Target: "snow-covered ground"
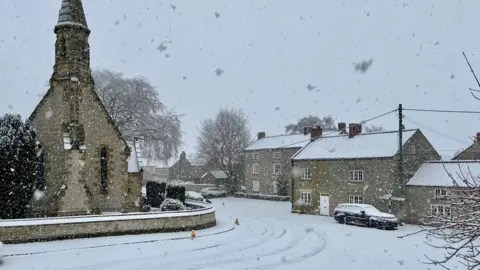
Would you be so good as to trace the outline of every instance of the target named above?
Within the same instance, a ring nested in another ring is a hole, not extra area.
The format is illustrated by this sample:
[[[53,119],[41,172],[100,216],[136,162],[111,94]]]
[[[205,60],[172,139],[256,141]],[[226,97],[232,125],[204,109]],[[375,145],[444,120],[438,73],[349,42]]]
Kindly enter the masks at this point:
[[[419,230],[414,226],[404,226],[395,231],[388,231],[338,224],[328,217],[290,214],[290,203],[231,198],[212,199],[217,209],[217,226],[196,232],[197,238],[191,241],[189,232],[109,237],[14,245],[5,245],[3,252],[7,255],[0,269],[166,269],[291,269],[295,270],[306,269],[378,270],[409,269],[413,270],[442,269],[437,266],[423,264],[426,260],[424,254],[439,258],[443,255],[441,251],[428,247],[423,241],[431,241],[420,234],[401,239],[396,237]],[[239,219],[240,225],[234,226],[235,217]]]

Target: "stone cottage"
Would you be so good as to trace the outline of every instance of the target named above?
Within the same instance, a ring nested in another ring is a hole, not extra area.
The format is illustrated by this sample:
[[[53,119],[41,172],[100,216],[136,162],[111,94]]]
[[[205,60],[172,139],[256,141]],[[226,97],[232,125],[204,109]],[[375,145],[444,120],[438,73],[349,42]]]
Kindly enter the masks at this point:
[[[223,171],[219,170],[213,170],[206,172],[201,178],[201,184],[213,184],[217,186],[225,185],[225,183],[228,179],[228,178],[227,174]]]
[[[271,136],[266,136],[266,132],[259,132],[256,140],[245,148],[245,173],[244,171],[246,193],[258,193],[272,195],[277,195],[277,182],[282,177],[287,182],[288,188],[288,195],[291,195],[291,157],[299,150],[307,144],[310,140],[310,128],[306,127],[303,134],[298,134]]]
[[[403,153],[403,162],[401,162],[399,151],[399,131],[394,131],[367,133],[361,133],[361,126],[357,124],[350,124],[348,134],[342,134],[331,136],[322,135],[322,130],[313,129],[310,142],[293,156],[293,187],[292,206],[294,210],[300,209],[307,213],[318,213],[322,215],[332,215],[335,207],[341,203],[364,203],[371,204],[383,211],[391,211],[400,218],[404,217],[405,184],[410,177],[414,175],[418,168],[427,160],[439,160],[440,156],[419,129],[403,130],[403,138],[401,146]],[[401,164],[403,174],[399,174]]]
[[[431,223],[436,221],[432,217],[442,217],[447,218],[456,212],[452,209],[448,198],[458,192],[468,192],[469,188],[466,183],[476,183],[480,174],[480,161],[476,160],[459,160],[457,161],[442,161],[428,162],[424,163],[408,182],[406,187],[407,207],[407,211],[405,221],[414,224],[423,224],[436,225]]]
[[[56,35],[55,52],[55,63],[50,81],[50,88],[29,118],[37,132],[37,137],[42,146],[44,165],[45,196],[40,200],[32,200],[32,216],[78,215],[106,211],[136,211],[140,200],[142,174],[138,169],[129,171],[128,166],[131,150],[118,128],[111,118],[95,91],[90,66],[90,48],[88,40],[90,32],[80,0],[62,0],[58,21],[53,31]]]
[[[168,180],[179,180],[187,182],[192,182],[199,183],[201,176],[205,173],[203,164],[196,164],[189,161],[186,157],[186,153],[182,152],[179,159],[169,168],[169,173]]]
[[[474,142],[474,143],[464,150],[456,155],[452,160],[480,160],[480,132],[478,132],[475,137]]]

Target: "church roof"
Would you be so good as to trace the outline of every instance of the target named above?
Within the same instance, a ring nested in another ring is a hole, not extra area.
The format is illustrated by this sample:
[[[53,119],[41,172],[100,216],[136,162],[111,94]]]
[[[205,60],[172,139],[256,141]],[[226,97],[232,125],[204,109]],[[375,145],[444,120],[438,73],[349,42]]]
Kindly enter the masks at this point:
[[[63,0],[59,14],[58,22],[57,26],[66,25],[74,25],[81,26],[88,29],[88,27],[81,0]]]

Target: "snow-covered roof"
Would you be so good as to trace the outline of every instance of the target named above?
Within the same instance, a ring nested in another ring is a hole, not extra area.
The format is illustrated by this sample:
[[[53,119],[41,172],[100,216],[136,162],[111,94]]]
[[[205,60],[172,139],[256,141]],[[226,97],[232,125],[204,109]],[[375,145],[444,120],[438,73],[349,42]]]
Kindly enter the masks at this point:
[[[465,187],[468,185],[463,181],[467,179],[467,183],[473,183],[473,178],[480,177],[480,160],[473,161],[462,160],[458,161],[433,161],[424,163],[409,181],[408,180],[407,186],[422,186],[445,187],[455,187],[452,177],[460,187]]]
[[[228,178],[228,177],[224,171],[218,170],[214,170],[210,171],[204,174],[201,178],[203,178],[209,174],[209,173],[213,175],[216,179],[224,179]]]
[[[140,171],[137,154],[136,148],[134,143],[128,143],[128,144],[131,149],[130,156],[128,160],[128,172],[131,173],[135,173]]]
[[[361,133],[351,138],[347,135],[340,135],[320,137],[309,143],[295,154],[292,159],[295,160],[314,160],[337,159],[371,158],[392,157],[398,152],[398,131],[386,131],[384,132]],[[417,130],[418,129],[403,130],[403,143],[410,139]]]
[[[271,149],[282,148],[299,148],[303,147],[308,143],[310,138],[310,134],[305,135],[303,134],[280,135],[276,136],[269,136],[255,141],[245,148],[246,151],[255,150]]]

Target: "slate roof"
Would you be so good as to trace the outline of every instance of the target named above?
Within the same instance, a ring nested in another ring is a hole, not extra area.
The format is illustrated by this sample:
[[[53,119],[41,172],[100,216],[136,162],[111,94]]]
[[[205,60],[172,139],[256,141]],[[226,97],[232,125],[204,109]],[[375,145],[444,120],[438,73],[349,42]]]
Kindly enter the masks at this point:
[[[280,148],[300,148],[305,146],[309,142],[310,138],[310,134],[306,135],[301,134],[281,135],[275,136],[271,136],[260,139],[255,141],[245,148],[246,151],[257,150],[273,149]]]
[[[471,161],[462,160],[458,161],[433,161],[424,163],[414,175],[407,183],[407,186],[443,187],[455,187],[452,177],[460,187],[465,187],[468,185],[463,181],[466,179],[468,184],[469,183],[473,184],[473,179],[480,177],[480,161]]]
[[[203,178],[209,174],[209,173],[213,175],[216,179],[227,179],[228,177],[224,171],[218,170],[213,170],[211,171],[210,171],[204,174],[201,178]]]
[[[326,136],[318,138],[310,142],[292,157],[293,160],[318,160],[341,159],[375,158],[393,157],[398,151],[398,131],[387,131],[383,132],[362,133],[351,138],[347,135],[342,135]],[[403,131],[403,144],[411,138],[417,131],[420,132],[417,128]]]
[[[81,0],[63,0],[61,6],[59,13],[58,24],[56,25],[72,24],[84,27],[84,28],[88,28]]]

